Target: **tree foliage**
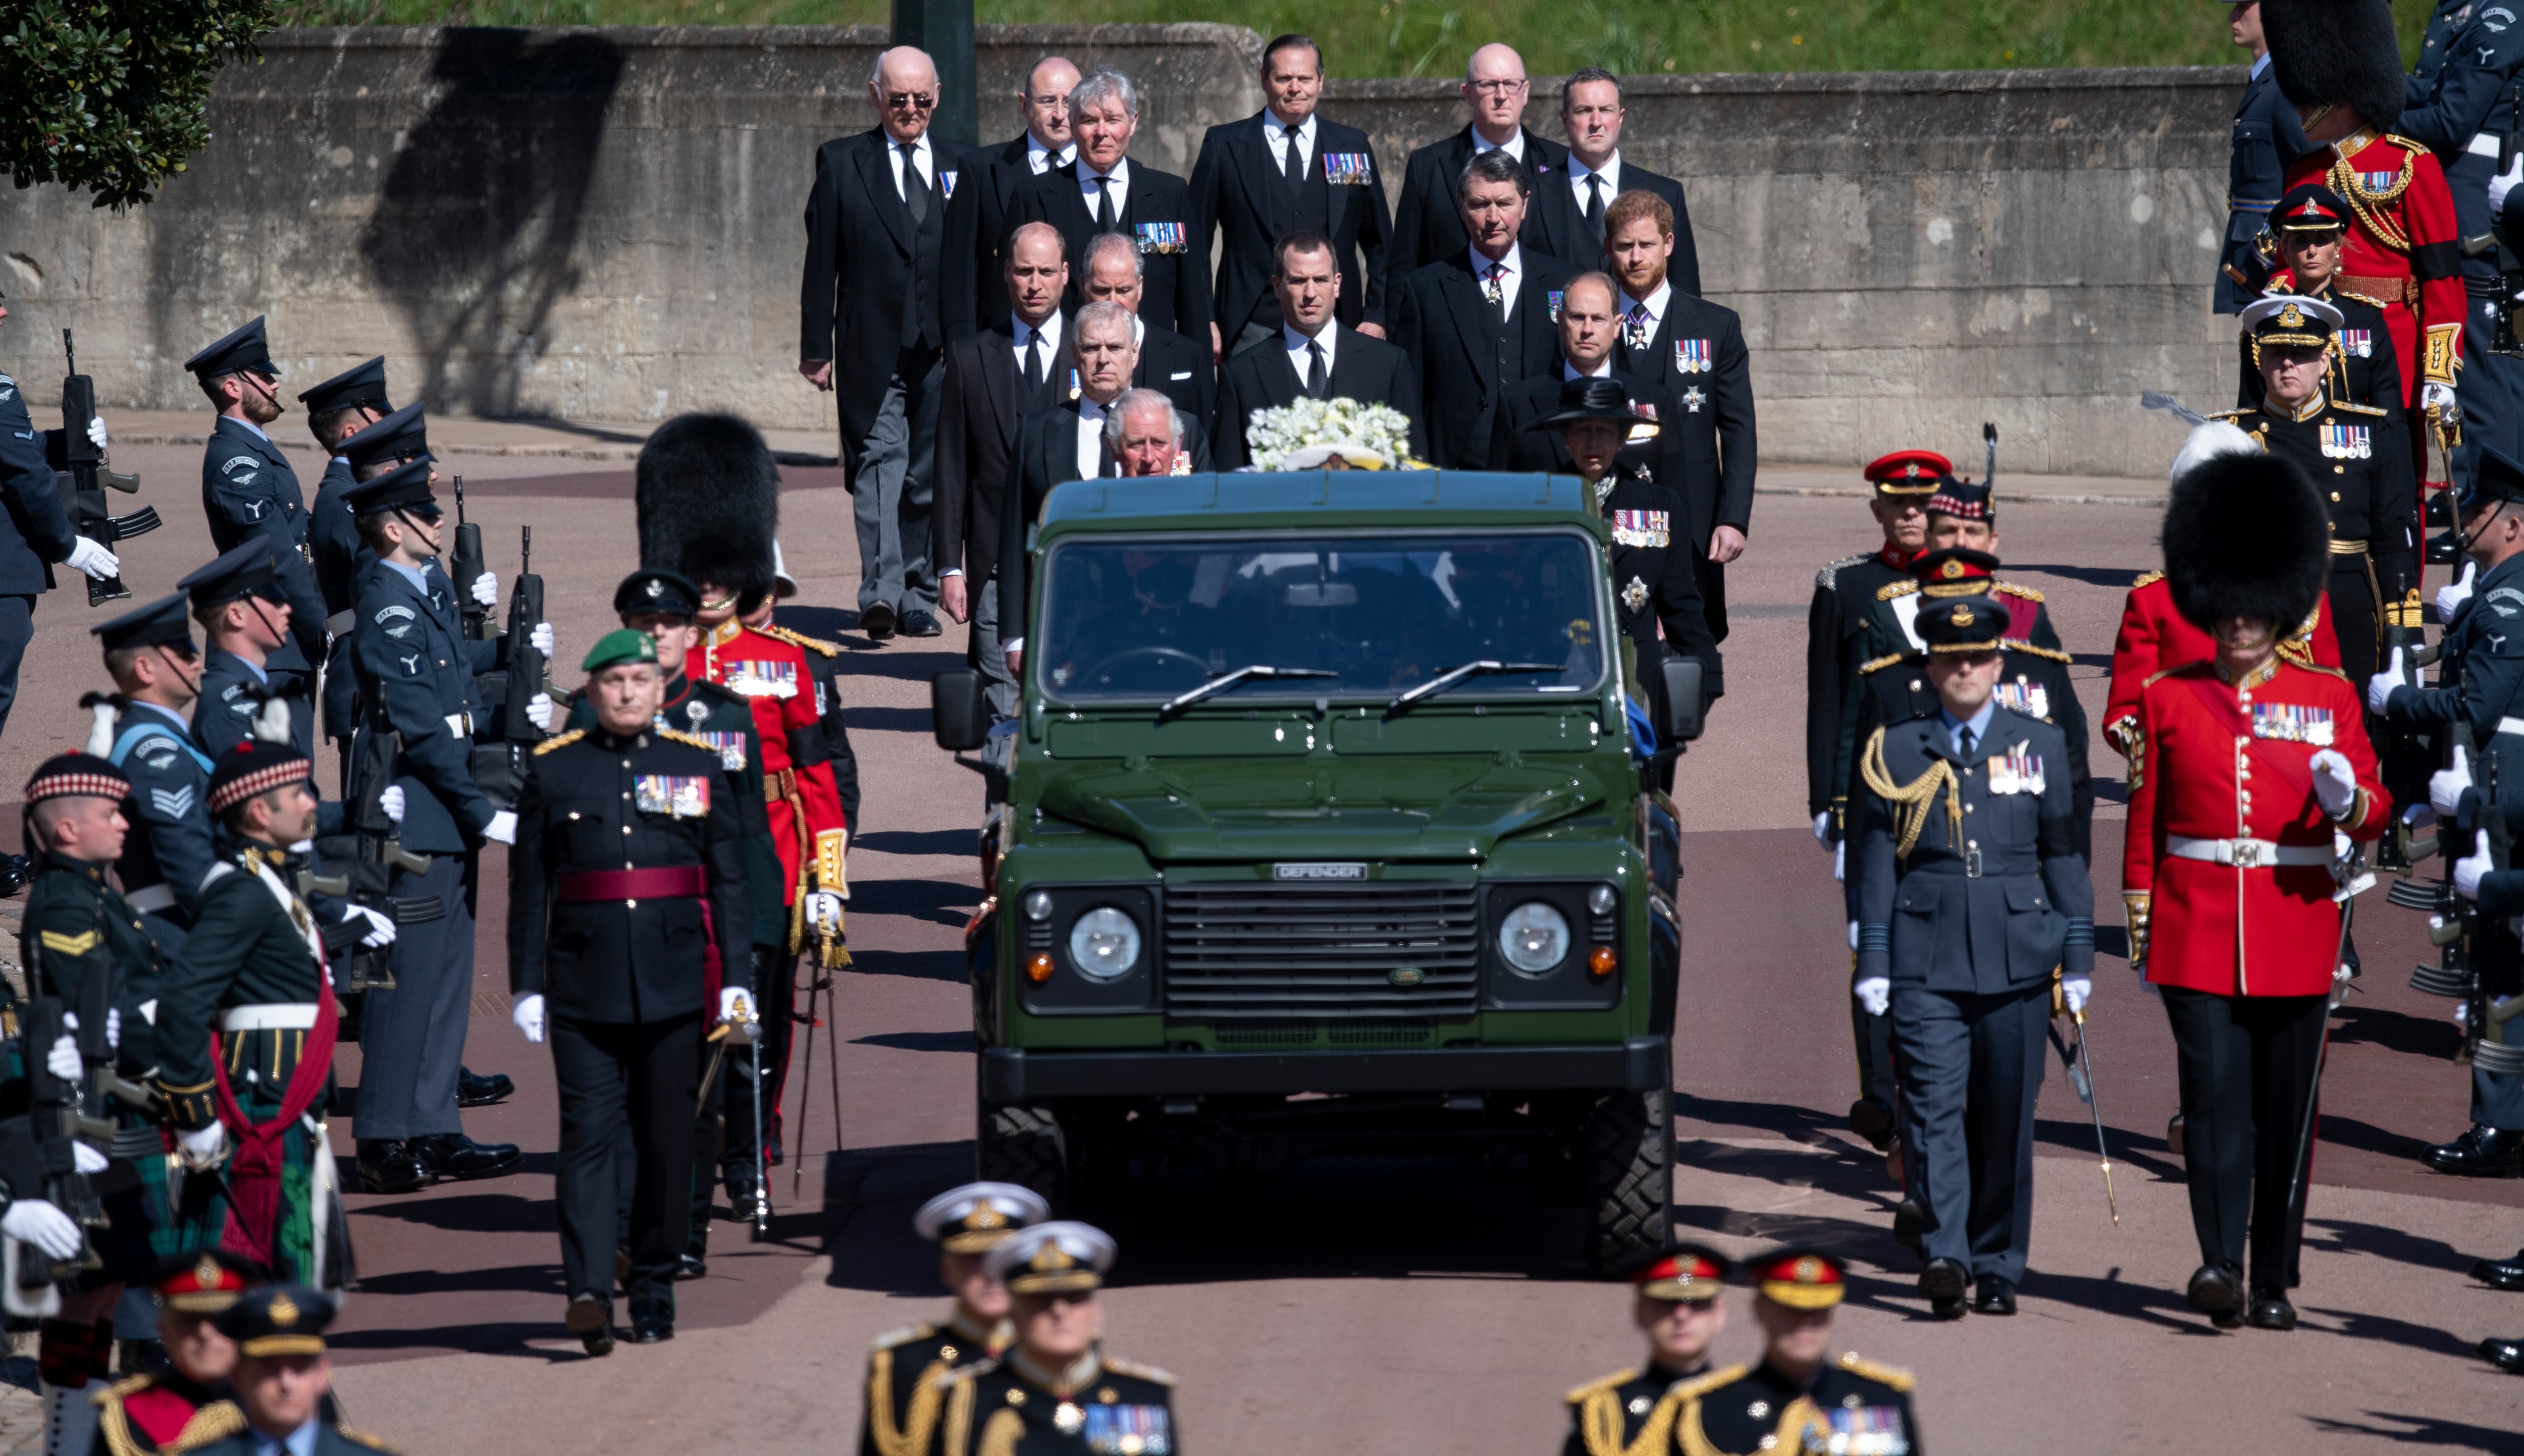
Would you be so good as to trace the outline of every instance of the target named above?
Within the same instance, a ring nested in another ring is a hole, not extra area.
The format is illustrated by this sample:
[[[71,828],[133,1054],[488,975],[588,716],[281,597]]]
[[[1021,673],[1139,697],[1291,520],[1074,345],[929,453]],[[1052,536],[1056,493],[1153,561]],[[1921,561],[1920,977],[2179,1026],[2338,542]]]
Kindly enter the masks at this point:
[[[254,39],[275,22],[276,0],[8,0],[0,17],[0,154],[19,188],[50,183],[90,191],[96,206],[120,209],[150,201],[169,176],[185,170],[186,159],[212,142],[205,107],[217,71],[230,56],[255,56]]]

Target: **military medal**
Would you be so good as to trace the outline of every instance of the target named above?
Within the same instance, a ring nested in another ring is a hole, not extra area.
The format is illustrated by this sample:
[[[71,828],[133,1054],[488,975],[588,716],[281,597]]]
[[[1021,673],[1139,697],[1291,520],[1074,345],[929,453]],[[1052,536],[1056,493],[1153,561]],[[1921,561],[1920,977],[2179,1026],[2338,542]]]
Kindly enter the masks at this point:
[[[1899,1407],[1843,1407],[1828,1409],[1820,1428],[1810,1426],[1805,1442],[1807,1451],[1827,1452],[1835,1456],[1908,1456],[1912,1449]]]
[[[707,779],[700,776],[641,775],[635,778],[635,806],[641,813],[663,813],[675,817],[705,817],[709,806],[709,788]]]
[[[2368,427],[2360,425],[2325,425],[2320,426],[2321,453],[2327,459],[2371,459]]]
[[[1695,386],[1686,389],[1682,397],[1683,402],[1688,413],[1700,413],[1706,398],[1703,392]]]
[[[1613,536],[1618,544],[1635,547],[1662,548],[1670,544],[1670,519],[1668,511],[1647,510],[1616,510],[1613,513]]]
[[[1327,153],[1320,158],[1326,182],[1335,185],[1364,185],[1372,180],[1370,154]]]
[[[1086,1414],[1080,1406],[1065,1400],[1056,1407],[1053,1417],[1054,1426],[1064,1436],[1078,1433],[1086,1423]]]
[[[1163,1406],[1098,1404],[1084,1413],[1085,1444],[1098,1456],[1172,1456],[1169,1411]]]
[[[2293,704],[2254,704],[2253,708],[2252,731],[2255,738],[2306,744],[2316,747],[2330,747],[2334,741],[2334,726],[2331,710],[2324,708]]]
[[[748,752],[745,735],[741,732],[702,733],[691,735],[702,740],[718,752],[724,770],[741,773],[747,765]]]
[[[1988,762],[1988,783],[1992,795],[2041,794],[2046,786],[2042,758],[2027,746],[2018,744]]]
[[[697,730],[705,721],[709,714],[709,708],[700,698],[696,697],[687,703],[685,713],[692,726]]]
[[[1180,222],[1150,222],[1135,224],[1139,252],[1144,255],[1167,255],[1182,254],[1187,251],[1185,223]]]
[[[2363,359],[2371,356],[2372,340],[2371,331],[2366,329],[2342,329],[2335,335],[2344,354]]]
[[[797,695],[797,664],[778,660],[734,660],[727,663],[723,687],[742,696],[789,698]]]
[[[2048,719],[2050,712],[2047,691],[2043,685],[2020,679],[2013,682],[2002,681],[1996,685],[1995,694],[2001,705],[2031,716]]]
[[[1548,315],[1555,322],[1559,319],[1563,296],[1563,292],[1559,290],[1552,290],[1547,293]]]
[[[1709,372],[1714,368],[1714,352],[1711,341],[1706,339],[1676,339],[1675,346],[1676,370],[1682,374],[1695,374]]]

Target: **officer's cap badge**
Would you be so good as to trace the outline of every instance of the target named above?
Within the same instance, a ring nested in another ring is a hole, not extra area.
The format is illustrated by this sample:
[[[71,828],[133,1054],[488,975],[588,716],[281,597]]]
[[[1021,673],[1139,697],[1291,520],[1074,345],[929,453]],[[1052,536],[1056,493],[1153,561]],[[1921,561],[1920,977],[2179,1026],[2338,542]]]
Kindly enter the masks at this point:
[[[1967,605],[1959,604],[1952,609],[1950,620],[1956,627],[1966,627],[1970,625],[1972,618],[1971,608]]]
[[[2304,320],[2301,310],[2291,302],[2281,310],[2278,320],[2280,326],[2291,328],[2303,326]]]
[[[216,1289],[221,1282],[221,1270],[217,1261],[206,1256],[195,1266],[194,1279],[201,1289]]]
[[[664,585],[659,579],[653,577],[646,583],[646,594],[653,599],[662,596]]]
[[[1005,1227],[1010,1221],[993,1205],[986,1201],[979,1205],[964,1221],[965,1228],[970,1231],[987,1231]]]
[[[273,1295],[267,1307],[268,1318],[275,1327],[285,1329],[293,1327],[300,1317],[300,1308],[284,1292]]]
[[[1053,1272],[1074,1268],[1077,1263],[1076,1258],[1054,1241],[1047,1240],[1038,1248],[1028,1266],[1038,1272]]]
[[[1941,575],[1948,580],[1958,579],[1965,575],[1966,568],[1960,559],[1949,559],[1941,566]]]

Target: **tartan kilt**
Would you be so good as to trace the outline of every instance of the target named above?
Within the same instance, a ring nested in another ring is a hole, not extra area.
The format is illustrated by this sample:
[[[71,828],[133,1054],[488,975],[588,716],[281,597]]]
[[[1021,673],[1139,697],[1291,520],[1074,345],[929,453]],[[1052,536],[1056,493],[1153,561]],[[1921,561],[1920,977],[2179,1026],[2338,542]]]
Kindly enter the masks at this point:
[[[336,1172],[320,1115],[331,1101],[330,1080],[315,1108],[284,1132],[281,1141],[282,1171],[275,1228],[259,1232],[268,1242],[274,1279],[339,1290],[354,1277]],[[227,1195],[224,1166],[205,1172],[178,1170],[170,1178],[161,1162],[161,1186],[172,1186],[171,1214],[163,1241],[165,1253],[187,1253],[220,1244],[248,1257],[262,1257],[252,1245],[236,1237],[234,1206]],[[221,1033],[221,1056],[242,1109],[254,1121],[264,1122],[278,1114],[306,1034],[294,1029]]]

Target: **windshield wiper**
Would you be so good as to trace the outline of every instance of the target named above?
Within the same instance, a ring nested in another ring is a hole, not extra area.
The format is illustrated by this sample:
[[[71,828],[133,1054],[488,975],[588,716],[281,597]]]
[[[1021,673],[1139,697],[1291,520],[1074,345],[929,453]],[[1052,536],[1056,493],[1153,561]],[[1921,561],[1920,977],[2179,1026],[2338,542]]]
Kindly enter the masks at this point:
[[[1249,681],[1264,680],[1337,677],[1338,673],[1335,670],[1281,667],[1265,664],[1251,664],[1214,676],[1204,683],[1163,704],[1156,712],[1160,721],[1189,706]]]
[[[1454,667],[1428,681],[1403,692],[1388,703],[1386,711],[1391,714],[1475,676],[1526,672],[1560,672],[1564,664],[1554,663],[1505,662],[1494,659],[1480,659]]]

